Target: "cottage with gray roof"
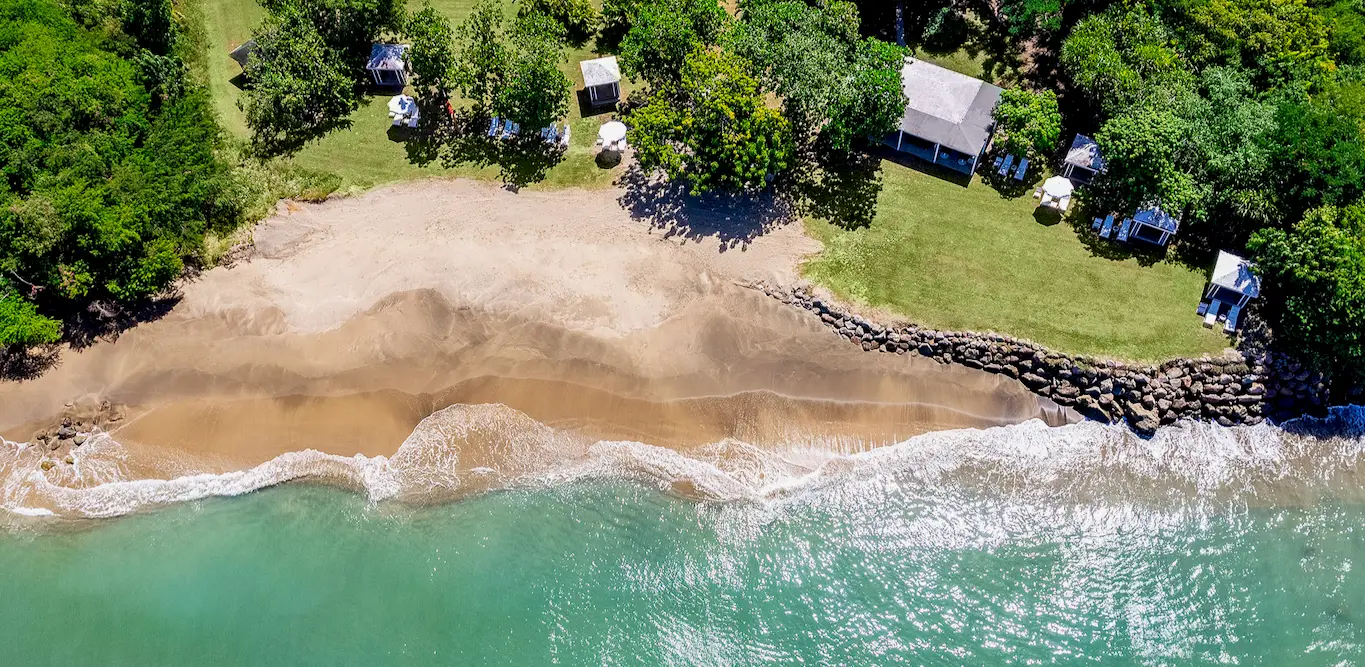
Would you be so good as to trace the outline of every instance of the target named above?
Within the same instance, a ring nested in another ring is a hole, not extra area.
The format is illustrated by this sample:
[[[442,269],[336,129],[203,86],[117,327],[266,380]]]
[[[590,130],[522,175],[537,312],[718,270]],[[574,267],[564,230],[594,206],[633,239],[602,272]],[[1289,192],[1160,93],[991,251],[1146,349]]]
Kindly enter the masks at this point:
[[[886,139],[885,143],[899,151],[909,153],[933,163],[969,175],[975,172],[977,162],[986,149],[994,130],[993,112],[1002,92],[998,86],[916,59],[907,58],[901,72],[902,83],[908,102],[898,130]]]

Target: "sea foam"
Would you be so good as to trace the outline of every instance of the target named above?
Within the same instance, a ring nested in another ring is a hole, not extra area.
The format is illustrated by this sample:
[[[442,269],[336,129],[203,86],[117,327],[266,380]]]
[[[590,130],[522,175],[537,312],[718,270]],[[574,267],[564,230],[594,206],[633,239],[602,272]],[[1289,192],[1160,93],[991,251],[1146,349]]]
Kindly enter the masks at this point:
[[[981,493],[999,493],[1052,501],[1081,501],[1092,498],[1167,499],[1173,496],[1217,503],[1291,503],[1325,494],[1352,494],[1365,487],[1365,408],[1340,408],[1324,419],[1303,419],[1280,426],[1223,427],[1204,423],[1181,423],[1163,428],[1150,438],[1140,438],[1123,427],[1087,421],[1053,428],[1037,420],[1010,426],[930,432],[889,446],[850,453],[845,443],[804,442],[785,447],[760,447],[733,439],[683,451],[630,441],[594,441],[547,426],[503,405],[454,405],[426,417],[391,457],[340,456],[309,450],[284,454],[250,469],[220,474],[193,474],[167,479],[129,479],[128,451],[110,435],[100,432],[72,453],[74,463],[43,467],[43,449],[6,441],[0,449],[0,507],[17,516],[115,517],[147,508],[220,496],[235,496],[294,480],[326,483],[363,492],[372,501],[441,501],[496,488],[550,485],[597,479],[629,479],[704,501],[778,503],[825,485],[872,477],[903,485],[950,485]]]

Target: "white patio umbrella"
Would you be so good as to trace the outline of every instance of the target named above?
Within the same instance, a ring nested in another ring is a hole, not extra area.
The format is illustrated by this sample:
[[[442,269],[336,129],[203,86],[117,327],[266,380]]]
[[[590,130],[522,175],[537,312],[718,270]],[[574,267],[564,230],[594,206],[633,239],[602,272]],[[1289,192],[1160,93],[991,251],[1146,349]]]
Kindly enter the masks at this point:
[[[390,99],[388,103],[388,110],[391,115],[403,116],[416,111],[415,102],[412,97],[405,95],[397,95]]]
[[[1071,181],[1065,177],[1061,176],[1055,176],[1046,180],[1043,185],[1043,192],[1048,196],[1057,199],[1061,199],[1072,195],[1074,187]]]
[[[627,126],[623,123],[619,121],[611,121],[601,126],[599,133],[599,138],[604,144],[609,144],[617,142],[625,138],[627,131]]]

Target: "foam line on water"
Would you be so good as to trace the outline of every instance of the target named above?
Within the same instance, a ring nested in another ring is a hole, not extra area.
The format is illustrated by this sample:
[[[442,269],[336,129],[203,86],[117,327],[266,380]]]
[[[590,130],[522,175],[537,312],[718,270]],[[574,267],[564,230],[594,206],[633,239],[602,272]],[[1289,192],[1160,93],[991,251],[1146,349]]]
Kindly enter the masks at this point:
[[[1161,429],[1147,440],[1122,428],[1089,421],[1052,428],[1037,420],[1010,426],[927,433],[887,447],[849,454],[806,444],[774,450],[731,439],[686,452],[630,441],[590,441],[549,427],[503,405],[456,405],[437,412],[420,422],[392,457],[340,456],[309,450],[287,453],[250,469],[220,474],[196,474],[166,479],[128,479],[126,449],[107,434],[99,433],[72,454],[76,463],[42,470],[43,449],[6,441],[0,449],[0,508],[23,516],[113,517],[146,508],[219,496],[235,496],[295,480],[319,481],[363,492],[373,501],[442,499],[489,488],[562,484],[586,479],[629,479],[710,501],[782,502],[817,487],[870,476],[916,485],[952,485],[984,491],[1060,499],[1179,495],[1240,500],[1257,497],[1273,502],[1278,494],[1323,488],[1361,488],[1359,465],[1365,457],[1365,411],[1359,408],[1337,409],[1327,420],[1303,420],[1286,429],[1267,425],[1228,428],[1204,423],[1183,423]]]

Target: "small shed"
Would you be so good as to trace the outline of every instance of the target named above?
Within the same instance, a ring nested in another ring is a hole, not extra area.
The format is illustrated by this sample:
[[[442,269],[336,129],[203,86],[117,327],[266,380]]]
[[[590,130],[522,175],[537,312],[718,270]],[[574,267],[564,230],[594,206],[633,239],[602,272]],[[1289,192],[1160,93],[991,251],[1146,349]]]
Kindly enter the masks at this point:
[[[1138,211],[1132,218],[1133,225],[1130,237],[1161,246],[1167,245],[1169,241],[1177,232],[1179,228],[1180,219],[1168,213],[1156,205],[1150,205]]]
[[[254,39],[250,39],[231,51],[228,55],[243,68],[247,67],[250,53],[255,50],[256,46]]]
[[[1090,184],[1098,174],[1104,171],[1105,165],[1098,143],[1087,135],[1077,134],[1065,157],[1063,175],[1079,185]]]
[[[385,86],[405,86],[408,81],[408,74],[406,58],[406,53],[410,47],[403,44],[374,44],[366,68],[376,85]]]
[[[621,75],[616,57],[609,56],[596,59],[581,61],[580,66],[586,90],[590,101],[593,105],[606,104],[613,104],[619,101]]]

